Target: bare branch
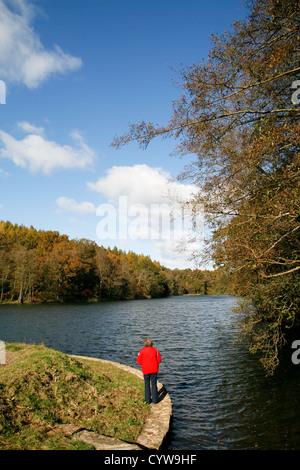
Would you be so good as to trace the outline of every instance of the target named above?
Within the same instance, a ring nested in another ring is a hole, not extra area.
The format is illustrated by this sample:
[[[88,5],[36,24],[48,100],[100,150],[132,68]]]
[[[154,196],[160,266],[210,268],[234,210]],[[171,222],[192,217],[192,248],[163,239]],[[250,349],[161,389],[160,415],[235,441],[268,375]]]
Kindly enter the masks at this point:
[[[263,275],[263,277],[268,278],[273,278],[281,276],[288,274],[292,272],[294,272],[300,269],[300,266],[298,266],[294,268],[287,271],[274,274],[270,275]]]

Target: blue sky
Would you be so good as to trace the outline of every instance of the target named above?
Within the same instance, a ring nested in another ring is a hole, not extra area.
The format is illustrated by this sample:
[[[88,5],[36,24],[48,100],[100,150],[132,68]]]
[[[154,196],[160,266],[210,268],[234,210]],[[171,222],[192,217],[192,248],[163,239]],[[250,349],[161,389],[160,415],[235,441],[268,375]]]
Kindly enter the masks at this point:
[[[174,250],[178,240],[172,231],[170,237],[157,235],[142,223],[151,216],[154,221],[157,209],[161,218],[166,212],[167,192],[186,199],[194,189],[187,183],[166,184],[169,179],[177,176],[189,160],[170,156],[177,143],[171,140],[155,141],[144,151],[134,143],[117,150],[110,145],[115,135],[120,135],[127,131],[127,125],[142,120],[163,124],[170,118],[172,101],[180,92],[171,82],[177,78],[175,70],[206,58],[210,48],[210,34],[228,31],[235,20],[246,16],[239,0],[217,0],[213,1],[193,0],[0,0],[0,79],[6,84],[6,104],[0,104],[0,219],[45,230],[56,230],[73,238],[87,238],[105,246],[113,246],[145,254],[171,268],[193,266],[188,260],[189,252],[184,253]],[[119,217],[120,201],[127,204],[127,227],[131,224],[131,230],[119,240],[120,230],[114,231],[113,217]]]

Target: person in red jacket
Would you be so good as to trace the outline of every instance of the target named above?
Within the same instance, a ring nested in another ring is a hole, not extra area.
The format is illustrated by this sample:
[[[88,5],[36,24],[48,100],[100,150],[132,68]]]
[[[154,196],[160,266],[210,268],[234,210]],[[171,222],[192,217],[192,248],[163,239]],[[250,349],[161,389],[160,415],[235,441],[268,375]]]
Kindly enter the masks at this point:
[[[161,357],[159,351],[153,347],[153,344],[150,338],[145,338],[143,342],[144,343],[144,347],[139,353],[137,357],[137,363],[141,366],[144,377],[145,387],[145,402],[149,404],[151,403],[151,391],[152,393],[152,402],[157,404],[158,400],[157,379],[157,374],[159,370],[159,365],[161,361]],[[151,384],[151,390],[150,387],[150,382]]]

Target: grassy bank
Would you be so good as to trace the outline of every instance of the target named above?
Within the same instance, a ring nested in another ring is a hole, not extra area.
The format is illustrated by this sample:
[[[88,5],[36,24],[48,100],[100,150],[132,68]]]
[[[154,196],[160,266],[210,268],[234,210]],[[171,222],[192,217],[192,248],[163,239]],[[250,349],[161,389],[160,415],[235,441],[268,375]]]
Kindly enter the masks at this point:
[[[66,430],[73,426],[80,427],[106,435],[134,442],[142,428],[144,420],[149,411],[149,406],[143,403],[143,381],[131,374],[111,365],[95,361],[79,360],[44,346],[20,344],[6,344],[6,352],[7,362],[5,366],[0,366],[0,449],[63,449],[89,449],[87,444],[74,440]]]

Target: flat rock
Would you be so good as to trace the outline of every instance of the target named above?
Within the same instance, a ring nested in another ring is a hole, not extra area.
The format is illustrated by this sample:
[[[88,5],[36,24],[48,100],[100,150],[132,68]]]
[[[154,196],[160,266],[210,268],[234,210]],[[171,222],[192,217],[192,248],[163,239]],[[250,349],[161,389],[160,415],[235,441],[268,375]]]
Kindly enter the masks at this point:
[[[118,439],[101,435],[91,431],[84,430],[80,431],[72,436],[77,439],[93,446],[95,450],[141,450],[141,447],[135,444],[126,442]]]

